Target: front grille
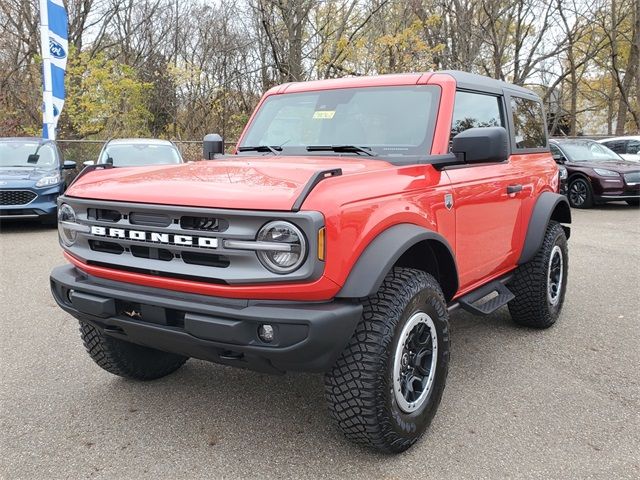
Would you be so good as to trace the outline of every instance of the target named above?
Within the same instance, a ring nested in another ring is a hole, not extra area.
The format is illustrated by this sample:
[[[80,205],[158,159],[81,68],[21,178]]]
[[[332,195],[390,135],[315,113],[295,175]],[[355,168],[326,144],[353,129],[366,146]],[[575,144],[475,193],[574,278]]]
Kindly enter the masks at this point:
[[[315,234],[323,224],[323,216],[317,212],[269,212],[158,205],[107,201],[82,200],[63,196],[61,201],[70,205],[76,213],[77,222],[89,228],[78,231],[76,243],[66,249],[75,257],[86,263],[126,271],[219,284],[238,284],[305,280],[320,275],[322,265],[314,262],[313,256],[309,256],[301,268],[292,274],[284,276],[269,271],[262,264],[255,250],[243,248],[227,247],[226,241],[255,242],[256,235],[262,226],[276,218],[290,221],[298,226],[306,235],[310,251],[316,251]]]
[[[35,193],[27,190],[0,190],[0,205],[6,205],[4,206],[15,205],[25,205],[29,203],[34,200],[37,196]]]
[[[632,172],[624,174],[624,177],[627,184],[634,183],[640,183],[640,171],[636,172]]]

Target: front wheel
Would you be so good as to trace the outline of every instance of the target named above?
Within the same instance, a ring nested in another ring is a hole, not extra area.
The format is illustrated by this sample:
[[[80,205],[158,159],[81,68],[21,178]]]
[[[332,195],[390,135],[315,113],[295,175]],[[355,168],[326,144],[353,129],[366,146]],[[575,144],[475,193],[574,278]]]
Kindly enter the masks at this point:
[[[567,285],[568,269],[568,247],[566,235],[561,225],[552,220],[547,227],[541,248],[532,260],[518,267],[509,286],[515,297],[509,304],[509,308],[513,321],[522,325],[535,328],[547,328],[554,324],[559,316],[563,305]]]
[[[593,204],[593,195],[590,184],[583,178],[579,177],[571,181],[568,192],[568,197],[571,207],[576,208],[590,208]]]
[[[394,268],[386,277],[378,292],[364,301],[363,317],[349,343],[325,378],[325,390],[330,412],[347,438],[361,444],[386,452],[396,453],[406,450],[420,438],[429,425],[437,409],[444,390],[449,360],[449,342],[448,315],[444,296],[435,278],[422,271],[405,268]]]
[[[101,330],[87,322],[80,322],[80,332],[85,348],[95,363],[105,370],[115,375],[136,380],[151,380],[160,378],[172,373],[182,366],[189,357],[166,352],[128,342],[108,336]]]

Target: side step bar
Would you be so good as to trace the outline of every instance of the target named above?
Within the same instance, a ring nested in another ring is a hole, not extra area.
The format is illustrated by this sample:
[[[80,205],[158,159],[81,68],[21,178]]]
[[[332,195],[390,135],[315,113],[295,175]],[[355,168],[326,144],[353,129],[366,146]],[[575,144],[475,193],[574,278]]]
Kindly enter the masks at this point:
[[[499,280],[495,280],[459,298],[457,301],[460,307],[467,311],[476,315],[489,315],[515,298],[515,295]],[[487,300],[484,299],[493,293],[493,296]]]

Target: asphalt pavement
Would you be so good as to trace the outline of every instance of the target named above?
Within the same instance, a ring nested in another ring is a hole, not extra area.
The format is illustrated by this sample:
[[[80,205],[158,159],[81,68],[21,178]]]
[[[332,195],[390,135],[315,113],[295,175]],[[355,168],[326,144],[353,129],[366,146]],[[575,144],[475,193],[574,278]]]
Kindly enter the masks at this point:
[[[63,262],[55,229],[27,223],[0,226],[0,479],[74,479],[319,478],[397,479],[500,478],[640,478],[640,211],[619,203],[583,211],[575,211],[570,248],[569,285],[562,317],[553,328],[540,332],[514,326],[505,308],[484,319],[458,311],[451,315],[452,345],[451,366],[442,404],[426,436],[410,450],[398,456],[383,455],[349,444],[331,422],[324,403],[322,375],[297,374],[272,376],[191,360],[175,374],[157,381],[140,383],[115,377],[97,367],[85,352],[79,337],[77,321],[58,308],[49,293],[48,276],[51,268]]]

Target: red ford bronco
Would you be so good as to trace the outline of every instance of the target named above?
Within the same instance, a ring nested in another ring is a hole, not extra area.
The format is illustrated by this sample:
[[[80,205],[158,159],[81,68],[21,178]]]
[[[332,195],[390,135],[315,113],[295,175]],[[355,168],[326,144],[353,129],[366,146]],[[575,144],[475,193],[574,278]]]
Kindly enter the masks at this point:
[[[271,89],[263,97],[240,138],[233,156],[220,156],[223,146],[219,136],[205,136],[204,161],[182,165],[124,168],[102,165],[87,167],[59,200],[59,238],[69,265],[58,267],[51,274],[51,289],[59,306],[80,320],[81,337],[90,356],[101,368],[120,376],[143,380],[159,378],[177,370],[190,357],[267,372],[305,371],[325,373],[326,396],[332,416],[348,438],[383,451],[402,452],[418,440],[432,420],[445,388],[450,348],[448,313],[457,306],[483,316],[507,304],[514,322],[532,328],[549,328],[560,315],[567,283],[570,210],[566,199],[558,193],[559,171],[550,153],[541,100],[529,90],[469,73],[446,71],[285,84]]]

